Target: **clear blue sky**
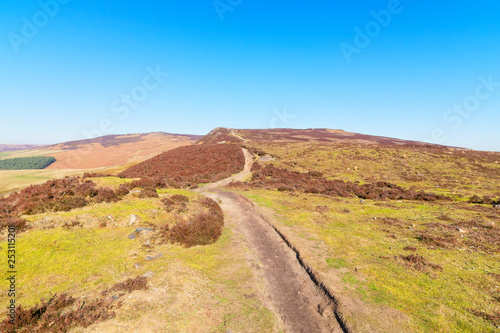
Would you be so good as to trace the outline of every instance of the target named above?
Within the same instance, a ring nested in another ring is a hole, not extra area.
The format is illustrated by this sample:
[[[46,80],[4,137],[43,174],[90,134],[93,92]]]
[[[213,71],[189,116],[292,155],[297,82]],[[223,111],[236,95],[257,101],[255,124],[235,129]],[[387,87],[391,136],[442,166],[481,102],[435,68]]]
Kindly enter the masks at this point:
[[[377,1],[299,1],[229,0],[177,1],[149,1],[61,0],[56,8],[54,0],[28,1],[3,1],[0,5],[0,96],[1,122],[0,143],[52,143],[83,138],[97,134],[115,134],[161,131],[179,133],[204,134],[218,126],[241,128],[291,127],[296,128],[340,128],[354,132],[428,141],[485,150],[500,150],[500,3],[493,1],[438,2],[425,0]],[[155,80],[148,72],[164,72]],[[378,24],[371,12],[381,13]]]

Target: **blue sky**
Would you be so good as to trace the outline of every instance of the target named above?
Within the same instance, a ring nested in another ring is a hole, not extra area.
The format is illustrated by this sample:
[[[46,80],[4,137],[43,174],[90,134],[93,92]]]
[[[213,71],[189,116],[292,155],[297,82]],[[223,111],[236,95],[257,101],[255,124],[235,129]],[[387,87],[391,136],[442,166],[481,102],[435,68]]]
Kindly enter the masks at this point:
[[[500,19],[500,4],[496,1],[433,2],[424,0],[271,2],[260,0],[152,1],[43,0],[18,2],[5,1],[0,4],[0,96],[1,122],[0,143],[53,143],[105,134],[117,134],[159,131],[178,133],[203,134],[218,126],[241,128],[291,127],[296,128],[339,128],[355,132],[439,143],[485,150],[500,150]]]

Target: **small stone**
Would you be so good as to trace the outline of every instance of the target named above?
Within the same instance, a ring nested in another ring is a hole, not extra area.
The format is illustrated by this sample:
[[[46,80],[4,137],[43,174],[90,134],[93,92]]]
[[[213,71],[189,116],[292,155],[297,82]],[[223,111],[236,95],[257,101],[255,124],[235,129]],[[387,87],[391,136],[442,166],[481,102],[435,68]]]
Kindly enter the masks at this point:
[[[137,262],[134,266],[136,267],[134,268],[138,268],[142,266],[138,263]]]
[[[154,260],[163,256],[162,252],[161,254],[160,252],[157,256],[147,256],[144,258],[148,261]]]
[[[148,271],[142,275],[143,277],[150,278],[154,276],[154,273],[150,271]]]
[[[129,235],[128,238],[132,240],[136,238],[136,237],[135,233],[133,233]]]
[[[129,225],[131,225],[137,222],[138,220],[138,216],[134,214],[131,214],[130,218]]]
[[[467,231],[463,229],[457,228],[456,230],[461,233],[466,233]]]
[[[151,232],[154,230],[150,228],[146,228],[140,227],[141,228],[136,228],[135,233],[146,232]]]

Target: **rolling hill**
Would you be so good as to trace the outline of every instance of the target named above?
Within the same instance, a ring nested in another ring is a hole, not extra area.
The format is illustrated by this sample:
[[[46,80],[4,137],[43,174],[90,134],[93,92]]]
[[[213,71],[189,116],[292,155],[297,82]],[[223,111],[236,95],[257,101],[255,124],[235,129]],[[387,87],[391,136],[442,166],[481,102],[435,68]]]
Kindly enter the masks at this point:
[[[200,136],[188,135],[171,134],[160,132],[155,133],[122,135],[110,135],[93,139],[67,142],[54,145],[45,148],[47,154],[55,157],[57,161],[47,169],[90,169],[108,167],[137,162],[141,161],[168,150],[179,147],[193,144]]]
[[[288,129],[248,130],[217,128],[202,137],[156,133],[106,137],[60,144],[41,149],[16,153],[24,157],[30,154],[59,156],[68,166],[72,156],[82,157],[74,166],[123,164],[119,167],[84,170],[71,170],[76,177],[52,180],[0,198],[0,227],[17,226],[23,274],[19,276],[19,300],[27,320],[20,324],[88,332],[126,331],[170,328],[174,331],[259,332],[304,331],[355,332],[455,332],[468,331],[497,332],[499,320],[500,186],[500,153],[478,151],[326,129]],[[26,179],[27,172],[15,171],[16,179]],[[68,170],[41,170],[60,173],[59,178]],[[7,247],[6,237],[0,239],[0,247]],[[0,295],[0,302],[7,302],[6,295]],[[41,183],[40,174],[31,174]],[[0,327],[9,327],[4,320]]]
[[[198,140],[198,144],[229,142],[237,142],[241,143],[250,141],[257,142],[300,142],[323,143],[339,143],[362,144],[367,144],[389,146],[407,146],[430,147],[439,147],[439,146],[421,142],[385,137],[348,132],[340,129],[288,129],[284,128],[272,129],[234,129],[217,127],[205,136]]]

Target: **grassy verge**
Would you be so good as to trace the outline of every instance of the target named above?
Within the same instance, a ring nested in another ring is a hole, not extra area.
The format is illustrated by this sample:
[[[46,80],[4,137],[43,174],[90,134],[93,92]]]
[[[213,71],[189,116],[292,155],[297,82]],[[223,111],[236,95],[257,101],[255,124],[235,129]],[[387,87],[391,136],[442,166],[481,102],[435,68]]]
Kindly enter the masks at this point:
[[[309,194],[286,194],[273,191],[257,190],[240,192],[264,207],[275,211],[278,226],[292,241],[310,265],[317,271],[328,286],[346,300],[360,300],[364,304],[346,315],[357,331],[377,331],[384,332],[404,330],[411,332],[496,332],[495,321],[500,310],[499,286],[500,258],[498,251],[492,250],[499,244],[486,244],[472,237],[477,231],[473,225],[462,233],[449,226],[456,222],[480,219],[492,227],[491,233],[498,232],[499,214],[479,213],[463,205],[444,203],[399,202],[379,202],[348,199],[327,198]],[[450,233],[448,240],[456,245],[439,247],[419,240],[419,235],[432,235],[442,229]],[[401,326],[391,328],[383,322],[401,320]],[[485,319],[473,313],[491,316]]]
[[[195,213],[196,207],[189,203],[185,212],[167,212],[162,210],[160,199],[140,199],[128,196],[118,203],[93,205],[63,213],[49,213],[30,216],[30,225],[34,228],[19,235],[17,239],[17,304],[31,306],[56,293],[68,292],[76,297],[101,297],[99,293],[118,282],[147,273],[149,289],[136,291],[120,301],[124,303],[116,312],[115,318],[92,326],[86,329],[76,328],[72,332],[85,332],[106,331],[119,327],[125,331],[138,331],[227,332],[228,330],[250,332],[278,332],[277,321],[273,312],[261,302],[263,287],[258,284],[247,261],[242,236],[234,233],[231,222],[227,223],[219,240],[211,245],[186,248],[180,245],[147,243],[143,235],[139,235],[134,240],[127,237],[138,227],[160,226],[166,222],[175,224],[189,214]],[[165,190],[161,195],[178,194],[199,195],[181,190]],[[140,218],[133,226],[128,225],[129,214],[135,214]],[[76,220],[80,222],[77,226],[60,227],[61,223]],[[48,229],[39,229],[49,220],[60,221]],[[1,293],[0,304],[7,304],[8,300],[6,293]],[[0,242],[2,253],[6,252],[6,240]],[[0,288],[7,290],[6,280],[2,279]],[[94,220],[108,221],[105,225],[95,224]],[[1,307],[0,316],[5,316],[5,307]]]

